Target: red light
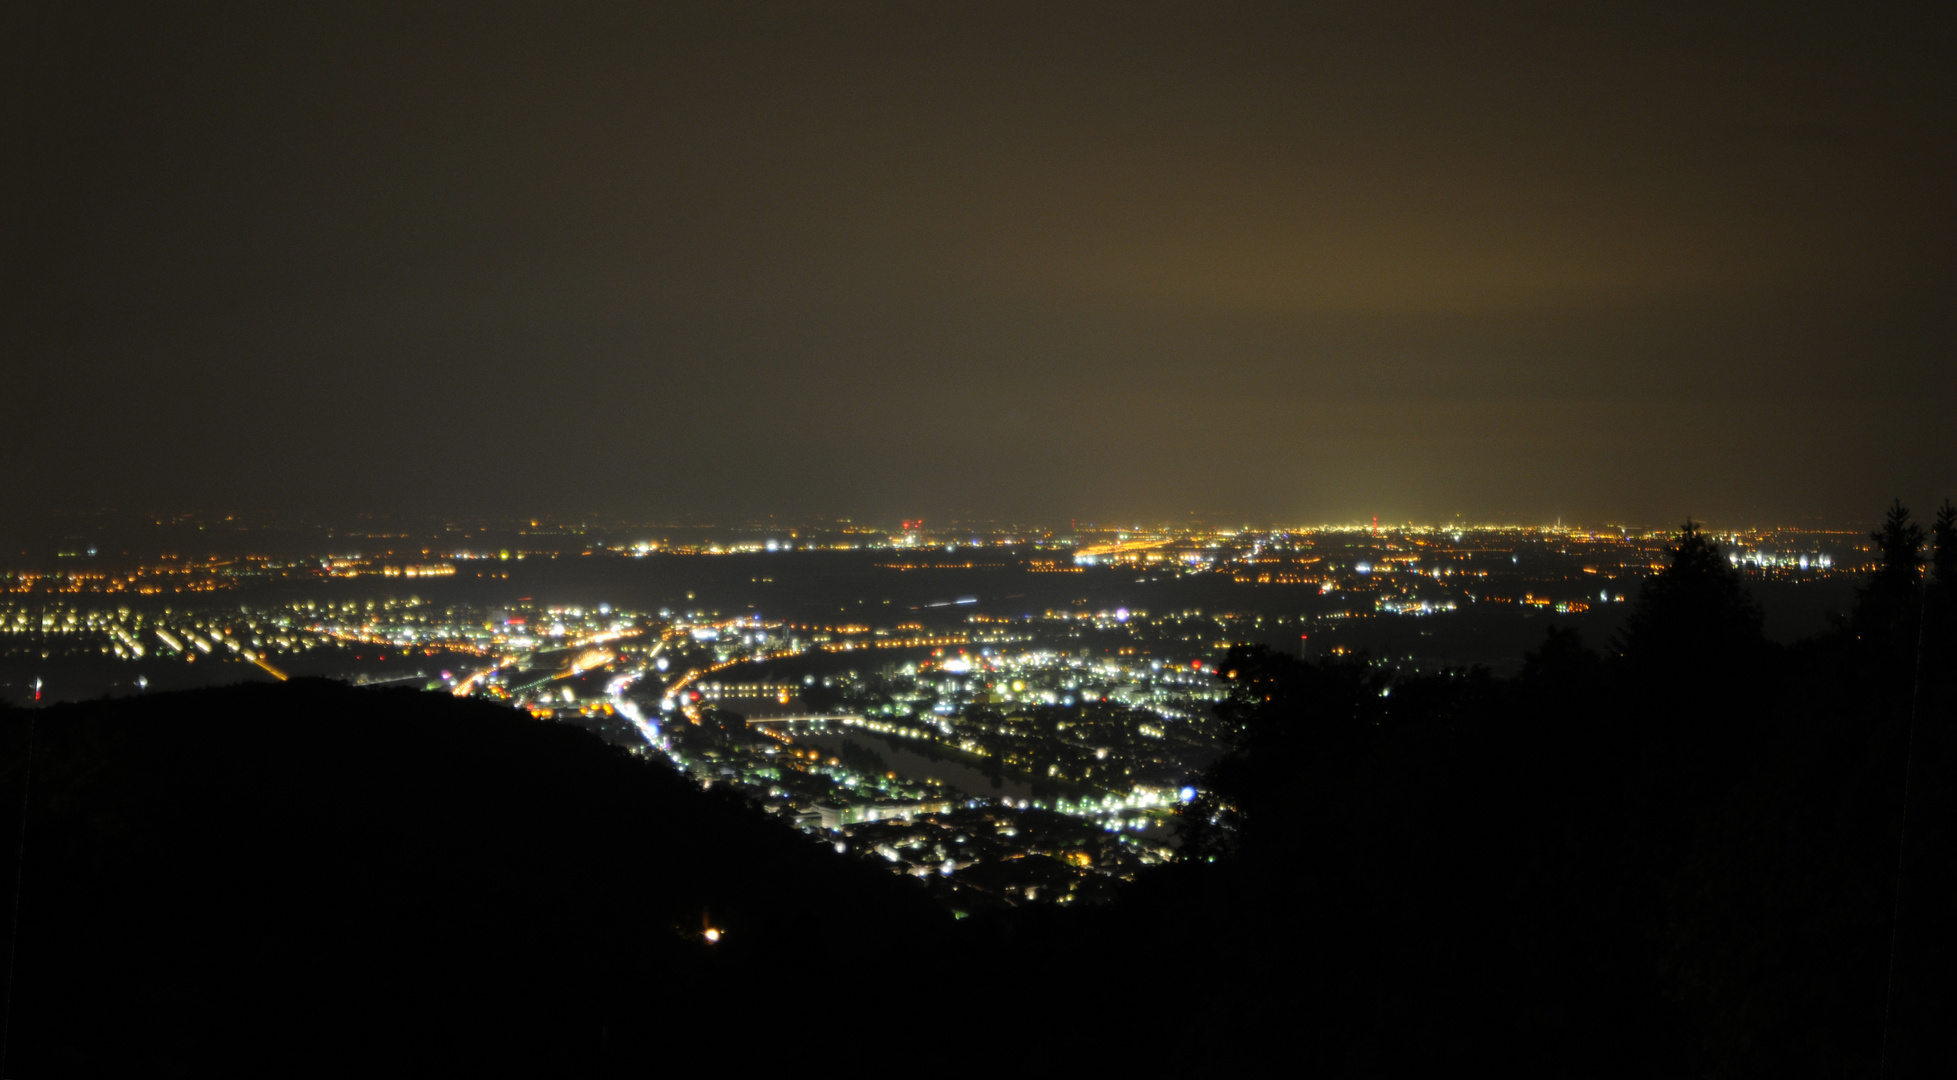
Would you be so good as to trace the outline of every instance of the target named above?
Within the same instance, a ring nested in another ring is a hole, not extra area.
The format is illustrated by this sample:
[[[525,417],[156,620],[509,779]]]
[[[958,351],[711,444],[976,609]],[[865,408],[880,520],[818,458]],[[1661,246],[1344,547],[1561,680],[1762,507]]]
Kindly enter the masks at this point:
[[[1197,661],[1192,661],[1191,666],[1193,670],[1201,670],[1202,666],[1202,662],[1199,660]]]

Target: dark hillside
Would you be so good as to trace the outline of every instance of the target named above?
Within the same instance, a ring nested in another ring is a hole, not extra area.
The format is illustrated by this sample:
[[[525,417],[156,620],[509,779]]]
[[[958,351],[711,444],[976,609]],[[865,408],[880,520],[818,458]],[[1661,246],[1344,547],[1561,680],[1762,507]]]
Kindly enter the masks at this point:
[[[11,884],[29,721],[34,747],[7,1075],[281,1073],[319,1068],[392,1069],[417,1060],[512,1064],[533,1056],[562,1070],[684,1033],[695,1038],[763,1005],[776,1009],[822,980],[759,978],[760,971],[845,972],[887,960],[936,933],[943,916],[908,882],[838,858],[806,837],[572,728],[542,723],[497,707],[409,691],[363,691],[325,682],[291,682],[70,705],[0,717],[0,788],[7,800],[4,879]],[[726,934],[715,946],[700,939],[705,917]]]
[[[1936,570],[1926,580],[1906,513],[1898,506],[1877,539],[1886,555],[1842,626],[1790,649],[1763,636],[1761,612],[1714,544],[1688,525],[1619,634],[1598,652],[1569,632],[1552,631],[1513,681],[1467,672],[1394,681],[1351,661],[1309,663],[1256,648],[1234,648],[1220,667],[1247,738],[1211,772],[1206,797],[1190,807],[1198,861],[1144,881],[1071,942],[1084,963],[1188,972],[1182,1023],[1164,1037],[1217,1060],[1268,1051],[1257,1037],[1286,1032],[1293,1057],[1339,1076],[1441,1075],[1471,1060],[1525,1075],[1765,1077],[1951,1076],[1957,1065],[1951,902],[1957,897],[1957,685],[1957,510],[1939,514]],[[1144,966],[1121,943],[1145,937],[1153,952]]]
[[[1898,506],[1877,539],[1885,560],[1858,593],[1853,614],[1832,631],[1789,648],[1766,637],[1760,610],[1715,544],[1688,525],[1614,639],[1586,644],[1574,631],[1551,628],[1514,680],[1468,670],[1405,679],[1348,659],[1306,661],[1259,647],[1233,647],[1218,668],[1231,693],[1218,711],[1246,733],[1186,810],[1185,862],[1140,878],[1117,903],[1093,910],[1018,912],[960,923],[1029,1016],[1067,1017],[1079,1042],[1103,1057],[1125,1046],[1222,1076],[1260,1071],[1278,1056],[1302,1076],[1437,1076],[1492,1062],[1503,1075],[1617,1077],[1946,1077],[1957,1073],[1957,936],[1951,918],[1957,873],[1957,508],[1939,513],[1928,578],[1906,513]]]
[[[0,795],[16,825],[30,724],[35,744],[8,1076],[498,1070],[583,1076],[608,1063],[638,1074],[677,1058],[792,1069],[840,1052],[861,1067],[985,1063],[994,1071],[1143,1067],[1235,1076],[1281,1065],[1305,1076],[1434,1076],[1491,1061],[1507,1076],[1945,1077],[1957,1070],[1957,933],[1957,507],[1940,512],[1928,546],[1899,506],[1877,539],[1884,558],[1833,630],[1789,647],[1770,640],[1760,608],[1712,541],[1688,525],[1614,637],[1600,642],[1552,628],[1513,679],[1476,669],[1405,678],[1347,657],[1308,661],[1252,645],[1228,650],[1219,718],[1243,733],[1184,811],[1180,862],[1142,874],[1110,904],[989,911],[952,925],[915,887],[575,729],[444,696],[295,681],[0,714]]]

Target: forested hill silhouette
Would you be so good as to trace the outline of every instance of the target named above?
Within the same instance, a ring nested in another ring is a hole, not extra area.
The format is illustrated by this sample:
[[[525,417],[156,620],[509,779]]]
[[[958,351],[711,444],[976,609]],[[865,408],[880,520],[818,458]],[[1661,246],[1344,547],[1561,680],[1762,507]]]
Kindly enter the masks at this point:
[[[651,1067],[684,1056],[789,1070],[837,1053],[859,1066],[975,1063],[993,1072],[1138,1062],[1222,1075],[1279,1065],[1302,1076],[1433,1076],[1484,1062],[1511,1076],[1945,1076],[1957,1071],[1957,740],[1957,512],[1947,502],[1927,534],[1897,505],[1875,538],[1882,562],[1831,631],[1787,648],[1761,637],[1759,611],[1718,546],[1689,522],[1617,639],[1593,644],[1553,630],[1514,680],[1474,670],[1399,680],[1354,660],[1311,662],[1240,647],[1220,666],[1244,737],[1186,809],[1183,860],[1142,877],[1105,907],[1003,910],[952,923],[912,887],[583,733],[479,703],[318,683],[256,686],[4,714],[4,797],[19,807],[28,725],[36,732],[8,1075],[527,1067],[550,1076]],[[728,935],[710,947],[695,932],[709,918]]]
[[[1306,663],[1259,649],[1234,650],[1221,668],[1248,736],[1210,775],[1210,795],[1192,807],[1191,862],[1140,885],[1106,920],[1109,958],[1127,932],[1161,925],[1155,961],[1173,957],[1201,976],[1185,995],[1187,1032],[1289,1031],[1299,1056],[1335,1075],[1429,1075],[1466,1061],[1499,1062],[1511,1074],[1650,1076],[1947,1076],[1957,1072],[1957,777],[1957,512],[1946,502],[1930,534],[1934,572],[1923,575],[1923,533],[1897,505],[1874,538],[1883,558],[1851,613],[1828,633],[1790,648],[1772,647],[1739,577],[1710,540],[1689,522],[1620,636],[1598,652],[1555,630],[1514,681],[1468,672],[1391,683],[1358,662]]]
[[[809,973],[860,969],[932,938],[949,918],[908,881],[837,857],[822,844],[570,726],[541,723],[509,709],[437,695],[295,680],[4,713],[5,882],[12,886],[29,720],[33,723],[32,774],[6,1076],[262,1074],[532,1065],[563,1076],[621,1056],[649,1061],[817,992]],[[725,934],[715,945],[701,939],[706,919]]]

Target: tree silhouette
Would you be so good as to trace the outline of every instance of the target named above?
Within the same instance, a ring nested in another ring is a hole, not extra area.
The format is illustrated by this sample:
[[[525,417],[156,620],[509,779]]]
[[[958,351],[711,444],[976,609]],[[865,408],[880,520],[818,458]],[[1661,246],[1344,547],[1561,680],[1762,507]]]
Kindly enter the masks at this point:
[[[1930,533],[1932,549],[1930,582],[1930,605],[1935,613],[1936,625],[1941,634],[1947,635],[1950,621],[1957,610],[1957,507],[1947,497],[1941,505]]]
[[[926,910],[923,888],[813,843],[741,804],[558,725],[447,697],[294,683],[51,709],[36,767],[21,942],[33,1074],[137,1072],[156,1060],[317,1052],[384,1029],[441,1058],[459,1040],[485,1059],[513,1044],[553,1055],[554,1072],[596,1072],[564,1048],[609,1046],[635,1066],[669,1055],[674,1034],[763,1053],[806,1052],[794,1024],[779,1037],[726,1003],[795,971],[822,971],[814,987],[889,986],[924,958],[943,978],[943,1009],[985,1016],[1011,1001],[1011,1034],[1031,1055],[1078,1048],[1083,1032],[1131,1032],[1100,1045],[1214,1073],[1248,1072],[1283,1052],[1301,1073],[1445,1076],[1467,1061],[1502,1061],[1508,1073],[1597,1076],[1947,1076],[1957,943],[1947,911],[1957,885],[1957,673],[1944,598],[1957,588],[1957,510],[1946,501],[1928,532],[1929,592],[1923,592],[1924,533],[1897,503],[1873,538],[1883,557],[1846,625],[1789,647],[1768,644],[1742,575],[1697,524],[1688,521],[1605,654],[1568,629],[1549,632],[1515,679],[1475,671],[1405,677],[1362,659],[1308,662],[1260,647],[1232,647],[1220,665],[1219,726],[1239,736],[1183,809],[1182,859],[1138,875],[1111,903],[983,907],[955,924]],[[1175,976],[1169,1022],[1135,1027],[1133,995],[1080,989],[1152,985]],[[20,792],[21,715],[0,709],[0,794]],[[1896,598],[1934,616],[1904,650],[1877,631]],[[942,1024],[889,1036],[904,1056],[942,1051]],[[676,735],[722,739],[738,718],[715,712]],[[702,907],[730,934],[711,948],[698,940]],[[839,756],[880,769],[875,751],[851,742]],[[119,1039],[99,1038],[102,1016],[116,1017]]]
[[[1580,630],[1552,625],[1547,629],[1540,649],[1525,655],[1520,682],[1538,707],[1565,711],[1593,704],[1591,699],[1603,685],[1605,673],[1604,657],[1584,645]]]
[[[1926,536],[1922,527],[1912,521],[1908,509],[1897,498],[1888,510],[1882,527],[1870,533],[1880,560],[1858,592],[1854,624],[1858,633],[1874,647],[1892,654],[1914,648],[1923,577],[1923,560],[1921,550]]]
[[[1727,666],[1756,650],[1762,641],[1763,615],[1733,566],[1695,521],[1686,521],[1675,543],[1668,548],[1669,565],[1644,582],[1634,609],[1617,640],[1617,651],[1639,674],[1669,676],[1700,681],[1709,668]]]
[[[1933,563],[1937,579],[1944,584],[1957,584],[1957,506],[1947,496],[1940,507],[1932,531],[1934,550]]]

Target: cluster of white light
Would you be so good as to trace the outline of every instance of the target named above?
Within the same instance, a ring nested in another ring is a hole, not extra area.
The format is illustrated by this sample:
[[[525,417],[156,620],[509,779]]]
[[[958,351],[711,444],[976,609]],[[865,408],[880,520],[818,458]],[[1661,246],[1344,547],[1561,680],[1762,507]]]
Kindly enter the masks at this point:
[[[1763,569],[1829,570],[1833,565],[1832,557],[1824,553],[1780,553],[1755,550],[1731,553],[1729,561],[1736,566],[1750,566]]]

